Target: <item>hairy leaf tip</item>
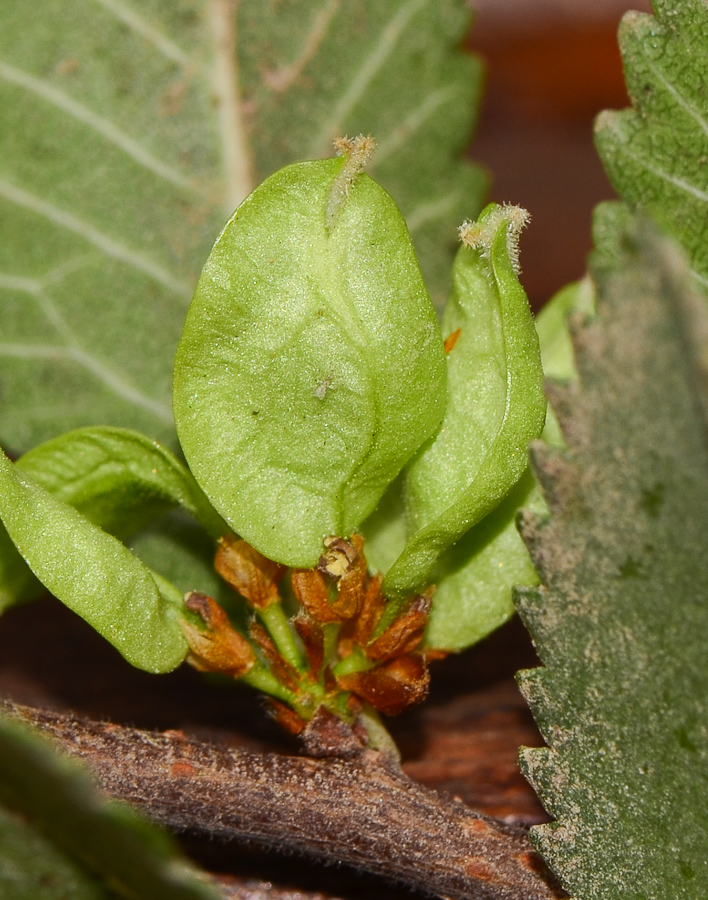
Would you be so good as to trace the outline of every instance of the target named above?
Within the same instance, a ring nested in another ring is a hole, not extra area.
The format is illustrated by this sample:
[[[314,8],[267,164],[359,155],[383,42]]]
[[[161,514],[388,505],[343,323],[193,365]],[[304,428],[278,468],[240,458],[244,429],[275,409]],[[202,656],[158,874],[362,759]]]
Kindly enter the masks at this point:
[[[514,270],[518,276],[520,272],[519,253],[519,237],[523,229],[530,221],[530,213],[522,207],[509,204],[497,207],[483,222],[465,221],[458,229],[460,239],[464,246],[477,250],[485,257],[489,255],[497,233],[502,224],[506,222],[507,244],[508,254]]]
[[[345,156],[345,164],[332,185],[326,209],[326,222],[328,228],[334,227],[335,223],[342,206],[348,197],[351,186],[356,178],[374,155],[376,144],[372,135],[359,135],[353,138],[345,137],[338,138],[333,142],[337,155]]]

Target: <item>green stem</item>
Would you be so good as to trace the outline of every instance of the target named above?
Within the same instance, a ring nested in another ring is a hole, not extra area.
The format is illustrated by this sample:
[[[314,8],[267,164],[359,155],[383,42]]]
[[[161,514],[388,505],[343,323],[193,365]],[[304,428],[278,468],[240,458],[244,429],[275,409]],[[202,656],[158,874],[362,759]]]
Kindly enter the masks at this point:
[[[289,621],[280,603],[276,602],[264,608],[258,608],[258,614],[267,630],[281,656],[300,673],[304,672],[307,668],[306,660],[297,642]]]
[[[393,739],[381,719],[377,711],[367,703],[365,703],[360,714],[360,719],[366,730],[369,736],[369,746],[373,749],[377,750],[388,755],[392,755],[400,763],[400,753]]]
[[[325,667],[334,658],[341,625],[340,623],[330,623],[323,626],[324,645],[323,650],[323,656]]]
[[[354,646],[351,654],[332,667],[333,674],[337,677],[350,674],[355,672],[364,671],[372,667],[372,663],[358,646]]]
[[[297,697],[280,683],[270,670],[258,662],[249,672],[244,675],[240,676],[239,680],[254,688],[272,696],[294,707],[297,703]]]

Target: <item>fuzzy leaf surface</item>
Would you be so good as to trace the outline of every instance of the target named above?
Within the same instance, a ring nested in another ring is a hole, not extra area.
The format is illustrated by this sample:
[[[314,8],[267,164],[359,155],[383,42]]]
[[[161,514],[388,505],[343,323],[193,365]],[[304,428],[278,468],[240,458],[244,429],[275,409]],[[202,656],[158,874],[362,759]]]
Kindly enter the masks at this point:
[[[543,585],[519,593],[518,607],[545,667],[520,674],[520,683],[549,747],[522,751],[523,768],[555,822],[532,829],[533,841],[576,900],[663,899],[698,900],[708,894],[708,671],[705,665],[705,636],[708,632],[708,572],[704,564],[708,525],[708,450],[698,399],[691,339],[683,310],[691,295],[689,270],[676,248],[645,223],[615,233],[610,252],[597,252],[591,265],[598,296],[597,318],[578,333],[576,361],[580,384],[554,389],[552,399],[567,441],[567,449],[537,447],[534,464],[552,514],[544,519],[526,516],[522,530]]]
[[[708,205],[708,7],[703,0],[654,0],[655,17],[631,11],[624,16],[619,33],[627,86],[634,107],[629,110],[601,113],[596,122],[596,143],[609,177],[621,198],[633,208],[646,208],[681,242],[700,283],[708,288],[708,245],[705,238]]]
[[[331,153],[331,139],[344,133],[373,132],[380,144],[373,172],[397,198],[413,231],[423,266],[435,294],[445,295],[455,225],[478,210],[485,176],[461,160],[472,127],[480,82],[480,65],[458,49],[471,17],[464,0],[296,0],[284,5],[272,0],[42,0],[40,9],[21,0],[4,0],[0,14],[0,415],[3,444],[17,454],[64,431],[93,423],[134,428],[175,446],[170,396],[172,359],[199,270],[228,215],[259,181],[286,163]]]
[[[106,900],[117,895],[142,900],[218,900],[222,895],[183,860],[167,835],[132,811],[127,805],[104,801],[81,766],[58,755],[47,741],[2,715],[0,719],[0,891],[6,900]]]

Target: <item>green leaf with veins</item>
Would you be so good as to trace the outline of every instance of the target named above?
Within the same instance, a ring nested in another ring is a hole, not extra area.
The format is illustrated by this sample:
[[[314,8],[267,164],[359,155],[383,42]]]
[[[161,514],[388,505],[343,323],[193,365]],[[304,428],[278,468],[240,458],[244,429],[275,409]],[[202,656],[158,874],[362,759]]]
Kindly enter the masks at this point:
[[[30,476],[43,488],[63,502],[73,507],[97,526],[123,541],[176,507],[194,516],[208,531],[211,537],[194,534],[201,530],[195,526],[191,531],[200,549],[206,544],[211,548],[205,556],[213,558],[215,541],[230,529],[211,506],[186,467],[164,448],[142,435],[125,429],[94,427],[76,430],[42,444],[22,456],[16,463],[17,468]],[[45,590],[33,575],[0,524],[0,609],[41,595]],[[180,585],[189,573],[195,579],[185,585],[184,590],[206,590],[216,579],[203,560],[204,554],[200,551],[199,564],[184,568],[164,546],[162,559],[151,554],[150,566],[174,583],[178,573]],[[138,545],[146,548],[150,542],[147,538]],[[187,558],[195,562],[194,553],[187,551]]]
[[[621,198],[633,208],[646,208],[680,241],[687,253],[695,275],[704,288],[708,287],[708,247],[705,236],[708,213],[708,72],[708,7],[703,0],[654,0],[655,17],[631,11],[624,16],[619,33],[627,86],[633,105],[631,110],[601,113],[596,122],[596,143],[609,177]]]
[[[43,0],[40,13],[24,0],[4,0],[0,14],[0,413],[3,443],[17,453],[73,427],[105,423],[136,428],[169,443],[174,441],[170,395],[172,359],[197,275],[224,221],[257,182],[287,162],[331,153],[331,139],[344,133],[372,132],[381,144],[374,174],[392,191],[408,217],[432,290],[444,296],[455,224],[478,206],[485,177],[461,160],[472,126],[480,82],[479,64],[458,49],[471,15],[464,0],[293,0],[287,4],[264,0]]]
[[[264,182],[237,211],[214,246],[198,284],[175,360],[174,408],[181,444],[196,478],[215,507],[237,532],[266,556],[288,565],[310,567],[318,561],[326,535],[349,535],[369,513],[405,463],[438,426],[444,411],[446,370],[441,335],[403,219],[391,197],[367,175],[350,171],[354,156],[287,166]]]
[[[399,603],[423,587],[443,553],[498,506],[527,468],[527,445],[542,432],[546,412],[538,340],[525,293],[519,282],[515,264],[518,218],[524,211],[491,204],[469,228],[477,243],[460,249],[453,272],[454,290],[442,321],[445,335],[459,330],[459,338],[448,356],[448,395],[444,419],[434,438],[423,446],[406,470],[405,496],[410,536],[401,555],[388,572],[382,585],[385,594]]]
[[[171,509],[178,507],[192,514],[216,541],[229,528],[211,506],[187,468],[162,446],[137,432],[104,426],[83,428],[63,435],[36,447],[22,456],[15,465],[57,498],[72,506],[105,531],[121,539],[128,537]]]
[[[180,855],[169,836],[125,805],[103,799],[87,774],[77,762],[60,756],[44,738],[4,714],[0,715],[0,895],[7,900],[108,900],[118,895],[139,900],[219,900],[222,893]]]
[[[85,620],[116,647],[123,656],[135,666],[154,672],[170,671],[180,664],[187,652],[187,645],[179,624],[183,608],[181,594],[157,574],[150,571],[119,541],[96,526],[72,507],[52,495],[19,469],[0,450],[0,518],[12,540],[34,573],[47,589]]]
[[[706,329],[708,312],[692,291],[690,273],[676,248],[645,223],[618,232],[591,261],[597,290],[597,316],[576,337],[579,383],[554,388],[552,398],[567,440],[567,449],[538,447],[534,463],[551,511],[550,518],[525,518],[523,532],[544,586],[519,593],[518,606],[545,667],[520,674],[521,685],[549,747],[522,751],[522,766],[555,822],[532,829],[532,839],[572,896],[578,900],[624,900],[628,898],[702,900],[708,893],[708,670],[705,664],[705,636],[708,632],[708,572],[704,564],[708,526],[708,458],[693,348],[692,317],[700,313]],[[606,238],[612,225],[604,209],[600,226]]]

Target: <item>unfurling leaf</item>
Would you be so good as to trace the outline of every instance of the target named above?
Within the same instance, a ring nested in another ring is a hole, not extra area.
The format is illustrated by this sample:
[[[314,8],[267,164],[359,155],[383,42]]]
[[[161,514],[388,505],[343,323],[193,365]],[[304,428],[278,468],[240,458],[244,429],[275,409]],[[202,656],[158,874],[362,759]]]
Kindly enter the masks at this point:
[[[426,636],[426,645],[435,649],[460,650],[477,642],[508,620],[514,613],[513,588],[519,585],[531,586],[538,583],[538,576],[518,532],[516,520],[521,509],[542,515],[548,511],[541,491],[531,471],[527,470],[501,504],[466,534],[442,556],[430,579],[437,587],[434,606]],[[566,382],[576,377],[568,321],[570,316],[588,314],[593,310],[594,296],[591,280],[586,279],[561,290],[543,309],[535,321],[545,377]],[[547,443],[563,445],[563,437],[552,409],[548,409],[542,437]]]
[[[98,426],[70,432],[38,446],[21,457],[15,465],[51,494],[74,508],[106,532],[124,540],[176,507],[192,514],[210,533],[213,540],[226,533],[228,527],[210,505],[189,471],[169,451],[142,435],[130,430]],[[0,609],[41,595],[43,589],[33,576],[0,525]],[[163,556],[155,560],[157,569],[170,579],[182,569]],[[193,573],[198,578],[186,587],[211,587],[203,578],[208,575],[201,566]]]
[[[349,535],[376,504],[391,480],[441,421],[445,398],[445,362],[439,329],[403,219],[389,195],[365,174],[349,177],[346,157],[293,165],[273,175],[242,204],[217,241],[200,278],[188,315],[175,363],[174,406],[180,440],[195,477],[217,510],[239,534],[266,556],[289,566],[315,566],[327,535]],[[335,210],[331,197],[347,196]]]
[[[522,751],[522,765],[555,822],[532,829],[532,838],[571,895],[578,900],[624,900],[628,898],[702,900],[708,893],[708,703],[708,670],[705,663],[708,628],[708,572],[704,563],[708,530],[708,459],[686,308],[701,309],[705,328],[706,309],[692,293],[690,274],[676,247],[645,223],[618,230],[593,257],[592,270],[598,293],[598,316],[576,334],[578,384],[553,389],[553,399],[568,445],[566,449],[538,446],[534,463],[551,511],[550,519],[526,518],[523,531],[544,586],[520,593],[519,608],[545,667],[521,674],[521,685],[549,747]],[[608,238],[614,212],[601,209],[599,229]]]
[[[484,212],[477,223],[467,226],[467,245],[460,249],[453,272],[454,290],[443,319],[444,334],[460,333],[448,356],[448,396],[445,417],[435,437],[421,449],[406,471],[405,497],[411,537],[384,580],[384,593],[397,601],[411,596],[428,579],[441,554],[499,505],[527,468],[527,445],[542,432],[546,403],[542,390],[542,373],[537,335],[526,296],[517,278],[516,239],[525,212],[492,204]]]
[[[179,626],[181,595],[145,566],[119,541],[95,525],[73,508],[51,494],[20,470],[0,450],[0,517],[10,537],[36,576],[48,590],[83,618],[116,647],[127,660],[137,667],[156,672],[173,670],[184,658],[188,648]]]

